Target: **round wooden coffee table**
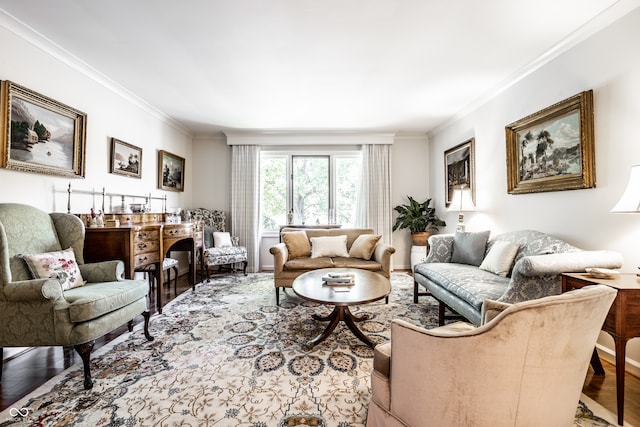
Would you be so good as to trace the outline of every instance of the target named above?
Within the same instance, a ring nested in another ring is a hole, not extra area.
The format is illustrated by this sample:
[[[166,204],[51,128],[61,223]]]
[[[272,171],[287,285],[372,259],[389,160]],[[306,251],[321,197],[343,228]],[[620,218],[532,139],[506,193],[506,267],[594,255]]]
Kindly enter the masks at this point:
[[[322,334],[309,341],[305,345],[305,349],[309,350],[319,343],[325,340],[333,331],[340,321],[344,321],[353,334],[370,347],[374,347],[374,343],[356,326],[355,322],[366,320],[368,316],[355,316],[349,311],[349,306],[369,303],[382,299],[389,295],[391,291],[390,280],[382,275],[365,270],[349,268],[325,268],[303,273],[295,279],[292,286],[294,293],[304,299],[322,304],[333,305],[335,309],[327,316],[312,315],[315,320],[329,322]],[[331,286],[323,284],[322,277],[330,273],[351,273],[355,275],[355,284],[350,286],[348,291],[338,292]]]

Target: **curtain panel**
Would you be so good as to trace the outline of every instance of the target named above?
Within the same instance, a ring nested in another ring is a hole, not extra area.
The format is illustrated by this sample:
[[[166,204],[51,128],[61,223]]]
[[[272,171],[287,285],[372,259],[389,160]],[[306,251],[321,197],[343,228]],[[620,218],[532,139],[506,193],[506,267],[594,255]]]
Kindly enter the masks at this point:
[[[391,182],[391,144],[368,144],[362,146],[362,176],[357,211],[357,227],[371,228],[377,233],[382,235],[382,241],[391,245],[392,227]]]
[[[232,145],[231,188],[231,232],[240,239],[241,244],[247,247],[248,255],[248,272],[259,272],[259,242],[258,238],[259,216],[260,164],[260,145]]]

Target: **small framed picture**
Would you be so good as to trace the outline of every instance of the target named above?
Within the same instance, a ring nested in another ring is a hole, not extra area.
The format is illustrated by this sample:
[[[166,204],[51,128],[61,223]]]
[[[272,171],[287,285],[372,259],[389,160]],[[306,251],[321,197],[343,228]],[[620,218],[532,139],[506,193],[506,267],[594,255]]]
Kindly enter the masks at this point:
[[[509,194],[517,194],[591,188],[595,186],[594,126],[593,111],[593,95],[591,90],[578,94],[506,126],[507,189]]]
[[[110,168],[111,173],[123,175],[131,177],[140,178],[142,177],[142,148],[137,147],[112,137],[111,149]]]
[[[445,206],[449,207],[453,197],[454,189],[468,188],[471,192],[472,199],[475,201],[475,170],[474,163],[475,139],[472,138],[444,152],[445,187]]]
[[[160,149],[158,157],[158,188],[163,190],[176,191],[184,191],[184,183],[185,159],[181,157]]]

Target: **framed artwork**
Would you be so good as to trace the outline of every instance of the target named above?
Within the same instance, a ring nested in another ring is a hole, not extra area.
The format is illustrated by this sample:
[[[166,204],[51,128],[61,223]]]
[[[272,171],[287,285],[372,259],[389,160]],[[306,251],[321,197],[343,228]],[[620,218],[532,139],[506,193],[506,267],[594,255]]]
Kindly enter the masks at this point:
[[[52,99],[9,81],[2,81],[0,85],[0,129],[1,133],[0,156],[0,166],[7,169],[70,177],[85,177],[86,114]]]
[[[595,187],[594,127],[593,110],[593,93],[589,90],[562,101],[538,112],[506,126],[507,187],[509,194],[517,194],[591,188]]]
[[[163,190],[178,191],[184,191],[184,182],[185,160],[186,159],[160,149],[158,159],[158,188]]]
[[[141,178],[142,166],[142,148],[137,147],[112,137],[111,144],[110,173],[119,174],[131,177]]]
[[[475,204],[475,139],[471,138],[456,146],[445,151],[444,156],[445,186],[445,203],[446,207],[450,206],[453,195],[454,189],[461,188],[469,188],[471,191],[472,199]]]

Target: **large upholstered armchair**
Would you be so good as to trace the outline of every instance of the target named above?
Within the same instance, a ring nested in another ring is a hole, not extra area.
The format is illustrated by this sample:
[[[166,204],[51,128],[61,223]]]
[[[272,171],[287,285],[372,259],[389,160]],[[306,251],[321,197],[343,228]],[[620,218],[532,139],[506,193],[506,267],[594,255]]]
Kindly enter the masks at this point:
[[[372,396],[367,419],[367,427],[424,426],[572,426],[587,369],[599,331],[616,294],[615,290],[607,286],[597,285],[559,295],[513,304],[487,302],[484,316],[490,321],[479,327],[460,322],[429,330],[398,320],[392,321],[391,342],[378,345],[374,351],[374,369],[371,376]]]
[[[90,371],[90,356],[95,339],[127,323],[132,331],[134,317],[144,315],[144,332],[148,340],[154,339],[149,333],[148,288],[145,280],[123,280],[124,265],[122,261],[110,261],[88,264],[84,263],[83,254],[85,229],[80,219],[74,215],[58,213],[49,214],[31,206],[16,204],[0,204],[0,322],[2,326],[0,336],[0,349],[8,347],[55,346],[73,346],[82,358],[84,366],[84,386],[87,390],[93,386]]]
[[[203,260],[199,260],[205,269],[207,276],[207,280],[210,280],[210,271],[212,267],[217,267],[218,271],[224,266],[228,266],[233,272],[235,264],[242,264],[244,275],[247,275],[248,256],[246,247],[240,245],[237,237],[231,235],[226,230],[226,214],[224,211],[201,208],[197,208],[192,211],[192,220],[203,221],[204,229],[204,237]]]

